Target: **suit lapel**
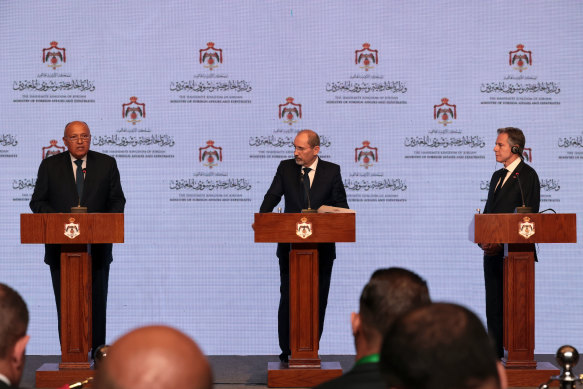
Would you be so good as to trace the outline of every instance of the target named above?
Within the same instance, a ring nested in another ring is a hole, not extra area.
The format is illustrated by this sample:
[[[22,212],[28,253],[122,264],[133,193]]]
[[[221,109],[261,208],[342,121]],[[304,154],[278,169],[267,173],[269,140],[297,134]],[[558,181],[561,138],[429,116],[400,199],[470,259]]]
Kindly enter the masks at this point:
[[[318,192],[318,188],[319,188],[322,181],[322,177],[326,176],[325,175],[325,165],[321,159],[319,159],[317,167],[315,173],[313,181],[311,187],[311,194],[316,193]]]
[[[87,194],[90,193],[91,187],[93,182],[93,178],[95,174],[91,174],[91,170],[95,167],[93,155],[92,154],[90,150],[87,155],[86,165],[86,169],[83,193],[83,200],[85,201],[87,198]]]
[[[496,193],[495,200],[496,205],[501,199],[505,199],[510,191],[517,185],[517,180],[518,179],[514,178],[516,173],[520,173],[525,163],[521,161],[514,170],[504,185],[499,190],[500,193]]]

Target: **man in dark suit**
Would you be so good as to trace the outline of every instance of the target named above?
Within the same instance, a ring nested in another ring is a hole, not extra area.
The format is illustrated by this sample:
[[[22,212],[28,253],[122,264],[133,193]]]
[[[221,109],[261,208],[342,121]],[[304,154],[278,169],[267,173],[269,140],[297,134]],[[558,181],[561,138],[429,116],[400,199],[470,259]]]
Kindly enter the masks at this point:
[[[525,137],[521,129],[510,127],[498,129],[498,135],[494,149],[496,161],[503,164],[504,168],[494,172],[490,182],[488,197],[483,213],[515,213],[515,208],[523,206],[521,188],[524,195],[524,205],[532,208],[532,212],[538,212],[540,203],[540,182],[536,171],[522,160],[525,143]],[[484,252],[483,262],[486,293],[486,313],[488,330],[496,343],[496,353],[499,358],[503,358],[503,265],[504,249],[503,245],[494,243],[481,243],[480,246]]]
[[[89,128],[85,122],[75,121],[66,125],[63,140],[69,151],[55,155],[43,160],[39,168],[35,189],[30,204],[31,210],[35,213],[67,213],[76,205],[86,206],[88,212],[115,213],[124,213],[125,199],[121,185],[119,173],[115,159],[109,156],[89,150],[91,137]],[[94,244],[89,247],[92,259],[92,331],[93,335],[92,344],[93,353],[100,345],[105,344],[106,326],[106,310],[109,270],[112,259],[112,244]],[[57,308],[60,332],[60,245],[45,245],[45,261],[50,267]]]
[[[377,269],[365,286],[360,297],[360,308],[358,313],[351,313],[351,321],[356,351],[356,362],[354,367],[348,372],[340,377],[316,387],[318,389],[357,389],[361,388],[374,389],[382,389],[387,388],[381,376],[379,368],[380,351],[384,335],[399,316],[413,309],[430,303],[429,291],[426,282],[416,274],[408,270],[400,268]]]
[[[26,334],[29,320],[29,314],[26,304],[20,295],[16,291],[4,284],[0,283],[0,389],[17,388],[22,376],[25,363],[25,349],[30,337]]]
[[[271,212],[284,195],[286,213],[297,213],[309,207],[315,209],[323,205],[348,208],[344,186],[338,165],[321,160],[318,156],[320,148],[320,138],[313,130],[301,130],[294,140],[294,159],[285,160],[280,163],[272,183],[265,196],[260,208],[261,213]],[[281,350],[280,360],[287,363],[290,354],[289,333],[289,261],[290,243],[279,243],[277,249],[277,256],[279,260],[280,274],[280,301],[278,313],[278,326],[279,342]],[[335,257],[335,244],[318,244],[319,258],[319,334],[321,338],[333,264]]]

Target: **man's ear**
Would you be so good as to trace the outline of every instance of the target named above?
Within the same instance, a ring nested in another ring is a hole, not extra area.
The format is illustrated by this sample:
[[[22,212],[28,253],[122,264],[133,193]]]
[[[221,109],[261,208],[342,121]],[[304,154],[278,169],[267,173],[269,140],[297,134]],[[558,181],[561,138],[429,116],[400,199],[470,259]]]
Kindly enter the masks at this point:
[[[19,366],[24,364],[24,360],[25,350],[28,343],[30,339],[30,335],[26,335],[17,340],[13,349],[13,351],[12,358],[18,367]]]
[[[358,313],[352,312],[351,315],[351,322],[352,332],[354,336],[361,331],[361,321],[360,314]]]
[[[316,155],[317,154],[318,154],[320,150],[320,146],[315,146],[313,149]]]
[[[497,368],[500,381],[500,385],[501,389],[506,389],[508,388],[508,384],[506,372],[504,367],[500,361],[497,361]]]

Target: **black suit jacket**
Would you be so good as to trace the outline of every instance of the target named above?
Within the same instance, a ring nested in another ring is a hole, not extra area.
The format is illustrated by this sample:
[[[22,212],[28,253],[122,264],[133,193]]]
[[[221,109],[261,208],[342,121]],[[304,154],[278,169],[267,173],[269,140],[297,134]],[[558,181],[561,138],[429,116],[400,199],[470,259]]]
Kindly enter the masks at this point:
[[[35,189],[30,202],[30,208],[35,213],[68,213],[72,207],[77,206],[79,202],[70,155],[68,151],[50,157],[42,161],[39,168]],[[114,158],[94,151],[89,151],[87,155],[85,179],[83,194],[80,204],[87,207],[89,212],[114,213],[124,213],[125,199],[121,185],[119,172]],[[55,264],[60,260],[60,245],[46,245],[45,256],[45,262],[50,265]],[[98,246],[92,255],[96,260],[100,256],[111,263],[111,245],[92,245]]]
[[[0,381],[0,389],[17,389],[17,387],[12,386],[8,386],[7,384],[2,381]]]
[[[316,389],[359,389],[363,388],[370,389],[385,389],[386,385],[381,376],[378,363],[368,363],[354,366],[350,371],[340,377],[324,383],[314,388]]]
[[[303,207],[303,189],[301,179],[301,166],[296,163],[293,158],[280,163],[271,185],[264,197],[260,209],[261,213],[271,212],[284,195],[285,205],[284,213],[300,213]],[[311,208],[316,209],[323,205],[348,208],[344,186],[341,175],[339,165],[319,159],[310,191]],[[335,259],[335,244],[320,244],[319,249],[320,256]],[[287,258],[290,248],[290,244],[279,244],[277,254],[278,258]]]
[[[516,207],[522,206],[522,199],[518,180],[519,180],[524,194],[525,206],[532,207],[535,214],[539,211],[540,201],[540,180],[535,170],[523,161],[521,161],[502,188],[499,193],[495,195],[495,189],[501,174],[502,169],[495,171],[491,179],[487,201],[483,213],[514,213]],[[515,174],[519,172],[518,179]]]

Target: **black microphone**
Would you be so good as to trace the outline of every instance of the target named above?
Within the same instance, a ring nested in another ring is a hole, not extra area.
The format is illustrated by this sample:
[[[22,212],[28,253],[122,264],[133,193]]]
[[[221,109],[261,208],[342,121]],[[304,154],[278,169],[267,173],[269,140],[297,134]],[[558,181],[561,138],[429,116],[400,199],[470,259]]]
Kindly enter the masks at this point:
[[[522,203],[522,207],[518,207],[515,209],[515,213],[532,213],[532,207],[528,207],[525,205],[525,201],[523,192],[521,184],[519,177],[519,172],[515,172],[514,176],[517,180],[521,195]]]
[[[303,209],[302,208],[301,213],[317,213],[317,210],[311,209],[311,202],[309,190],[307,192],[304,183],[304,176],[305,174],[303,170],[301,170],[301,173],[300,180],[303,187],[306,192],[307,197],[308,207],[307,209]],[[309,181],[309,176],[308,178],[308,183]]]

